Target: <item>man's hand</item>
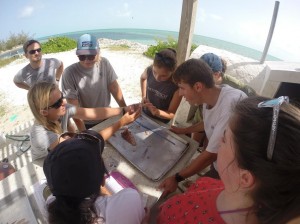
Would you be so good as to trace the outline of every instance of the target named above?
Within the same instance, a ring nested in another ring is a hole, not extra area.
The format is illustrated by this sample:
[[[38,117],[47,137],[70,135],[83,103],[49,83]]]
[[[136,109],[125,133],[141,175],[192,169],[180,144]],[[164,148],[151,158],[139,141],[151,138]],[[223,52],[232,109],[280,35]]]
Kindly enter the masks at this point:
[[[141,110],[142,106],[142,104],[140,103],[135,103],[137,104],[133,104],[125,107],[124,106],[125,112],[129,112],[129,114],[131,114],[138,111],[139,110]]]
[[[174,126],[172,125],[169,130],[177,134],[186,134],[190,133],[186,131],[186,128],[180,128],[176,126]]]
[[[122,127],[123,126],[133,122],[134,121],[141,115],[141,108],[138,109],[134,112],[132,113],[126,112],[121,118]]]
[[[162,182],[158,187],[158,188],[163,190],[162,197],[164,197],[173,192],[176,191],[178,184],[174,176],[170,176],[172,177],[169,177]]]

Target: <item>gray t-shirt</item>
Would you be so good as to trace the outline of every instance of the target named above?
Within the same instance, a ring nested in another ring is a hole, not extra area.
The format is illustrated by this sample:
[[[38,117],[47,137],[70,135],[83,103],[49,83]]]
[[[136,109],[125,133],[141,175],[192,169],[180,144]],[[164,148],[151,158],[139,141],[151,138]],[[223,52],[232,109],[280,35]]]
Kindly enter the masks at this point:
[[[33,69],[30,64],[27,65],[16,74],[14,78],[14,82],[19,83],[24,83],[28,85],[30,87],[36,83],[39,82],[43,82],[56,83],[56,70],[60,67],[62,62],[57,59],[53,58],[45,58],[47,59],[42,59],[41,67],[36,69]]]
[[[92,69],[86,69],[81,66],[79,62],[71,65],[65,69],[62,78],[62,91],[64,95],[67,99],[77,99],[80,107],[88,108],[105,107],[109,107],[111,99],[111,95],[109,89],[109,85],[117,79],[117,76],[113,68],[109,62],[106,58],[102,57],[100,63],[95,63]],[[100,121],[85,121],[86,124],[94,124]]]
[[[30,132],[31,150],[32,160],[34,160],[42,158],[47,156],[49,147],[53,143],[58,139],[59,135],[59,134],[53,132],[47,129],[42,125],[35,122],[31,128]],[[73,117],[76,112],[76,107],[70,104],[66,104],[66,113],[65,115],[61,117],[61,127],[63,132],[67,132],[67,125],[70,118]]]

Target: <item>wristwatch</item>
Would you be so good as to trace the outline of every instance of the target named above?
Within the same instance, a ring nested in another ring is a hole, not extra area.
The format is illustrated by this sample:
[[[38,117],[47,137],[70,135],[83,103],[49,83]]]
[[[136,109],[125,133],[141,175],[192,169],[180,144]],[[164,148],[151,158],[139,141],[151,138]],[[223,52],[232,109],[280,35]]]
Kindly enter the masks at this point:
[[[175,179],[177,183],[178,183],[184,180],[186,178],[182,177],[178,172],[175,174]]]

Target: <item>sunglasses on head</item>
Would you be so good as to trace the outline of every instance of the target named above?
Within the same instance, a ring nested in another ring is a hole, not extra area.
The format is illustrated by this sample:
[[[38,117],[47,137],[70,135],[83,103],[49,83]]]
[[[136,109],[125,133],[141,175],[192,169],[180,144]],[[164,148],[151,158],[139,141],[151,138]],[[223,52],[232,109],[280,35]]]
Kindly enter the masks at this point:
[[[273,153],[275,145],[276,138],[278,125],[278,117],[279,115],[280,107],[284,102],[289,103],[289,97],[287,96],[282,96],[278,98],[265,101],[262,102],[258,104],[259,109],[260,108],[264,107],[273,108],[273,114],[271,128],[268,145],[267,152],[267,157],[271,162],[273,155]]]
[[[102,140],[97,137],[91,134],[83,132],[80,133],[66,132],[62,134],[61,134],[59,138],[69,139],[70,138],[84,139],[87,140],[97,143],[102,142],[100,141]]]
[[[90,60],[88,61],[93,61],[95,59],[96,55],[78,55],[79,60],[81,61]]]
[[[36,49],[28,51],[29,55],[30,53],[31,55],[36,53],[36,52],[40,53],[41,52],[41,48],[37,48],[39,49]]]
[[[174,60],[168,57],[164,56],[160,53],[156,53],[155,56],[154,60],[156,61],[160,61],[164,64],[168,66],[173,66],[174,64]]]
[[[61,97],[53,104],[44,109],[51,109],[52,108],[57,109],[61,107],[63,103],[63,99],[64,99],[63,95],[61,92]]]

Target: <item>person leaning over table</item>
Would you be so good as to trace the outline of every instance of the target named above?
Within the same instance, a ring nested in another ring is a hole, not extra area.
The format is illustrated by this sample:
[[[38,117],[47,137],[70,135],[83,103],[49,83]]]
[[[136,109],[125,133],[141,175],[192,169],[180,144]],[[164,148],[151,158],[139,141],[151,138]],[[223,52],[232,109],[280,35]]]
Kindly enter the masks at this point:
[[[275,224],[296,223],[300,215],[300,191],[298,187],[300,183],[300,109],[288,103],[288,97],[281,97],[271,100],[264,97],[254,96],[245,99],[238,103],[234,109],[220,143],[220,148],[218,152],[217,165],[221,180],[217,180],[205,177],[200,178],[184,193],[173,196],[161,205],[157,224],[200,223],[212,223],[221,224],[225,223],[236,224]]]
[[[205,175],[216,178],[220,178],[216,170],[216,159],[221,137],[225,129],[233,107],[234,107],[237,102],[247,97],[242,91],[233,88],[227,85],[216,86],[213,79],[212,71],[208,65],[201,59],[189,59],[180,65],[176,70],[173,76],[173,78],[179,87],[179,94],[183,96],[192,105],[199,105],[203,104],[203,121],[186,128],[182,128],[171,126],[170,130],[175,133],[182,134],[205,131],[209,142],[205,150],[186,167],[174,176],[169,177],[162,182],[158,187],[164,190],[162,196],[175,191],[179,182],[201,171],[211,164],[211,170]]]
[[[69,130],[70,118],[89,119],[106,119],[113,116],[119,115],[123,113],[123,115],[119,120],[109,127],[104,129],[99,132],[105,141],[116,131],[123,126],[134,121],[140,114],[141,108],[132,105],[122,108],[98,107],[100,108],[87,108],[77,107],[66,102],[62,93],[56,84],[43,82],[34,85],[28,92],[27,97],[30,108],[34,116],[35,120],[34,124],[31,128],[30,132],[31,150],[33,160],[45,157],[59,142],[59,135]]]
[[[59,60],[54,58],[50,58],[42,59],[42,51],[41,44],[36,40],[29,40],[23,44],[23,48],[25,57],[29,60],[29,64],[23,68],[15,75],[13,80],[16,86],[28,90],[33,85],[38,82],[45,82],[54,83],[59,82],[61,76],[63,71],[63,62]]]
[[[46,205],[48,213],[48,222],[51,224],[63,223],[82,224],[93,224],[97,223],[114,224],[141,224],[146,217],[141,196],[135,189],[130,188],[126,188],[114,194],[109,196],[102,193],[100,187],[105,185],[105,175],[108,174],[101,155],[104,149],[104,139],[98,132],[87,130],[79,134],[67,133],[63,134],[62,138],[66,138],[66,140],[57,145],[47,156],[44,162],[43,169],[47,180],[47,184],[53,194],[46,198]]]
[[[248,96],[253,96],[257,95],[254,89],[253,89],[249,86],[242,83],[242,82],[227,74],[226,73],[227,67],[227,63],[224,59],[213,53],[205,53],[199,58],[206,62],[212,70],[213,71],[213,75],[214,81],[216,85],[226,84],[234,88],[238,89],[242,91]],[[196,111],[193,119],[193,123],[201,122],[203,118],[201,105],[199,106]],[[200,142],[201,146],[204,142],[204,147],[206,142],[205,136],[205,133],[193,133],[192,138]]]
[[[66,68],[62,77],[62,91],[67,100],[67,102],[76,106],[88,108],[105,107],[110,107],[111,93],[120,107],[126,106],[122,91],[117,81],[117,76],[108,59],[100,56],[100,49],[98,41],[95,37],[89,34],[85,34],[80,36],[77,43],[76,55],[78,56],[79,62],[73,64]],[[84,124],[81,119],[74,119],[75,122],[79,130],[83,130],[88,129],[101,122],[104,119],[88,120],[84,120]]]
[[[169,48],[162,50],[155,54],[153,64],[145,69],[140,78],[141,89],[142,95],[143,111],[149,116],[156,119],[160,120],[162,122],[167,123],[173,118],[182,98],[179,94],[178,87],[172,80],[172,75],[176,68],[176,50]]]

